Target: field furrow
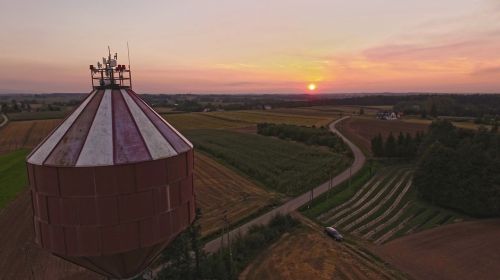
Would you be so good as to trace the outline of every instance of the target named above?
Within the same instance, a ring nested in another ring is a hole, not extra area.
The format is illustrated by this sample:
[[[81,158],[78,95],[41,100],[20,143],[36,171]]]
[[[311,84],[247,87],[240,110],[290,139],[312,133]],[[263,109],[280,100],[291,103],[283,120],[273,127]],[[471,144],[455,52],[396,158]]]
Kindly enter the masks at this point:
[[[358,203],[355,204],[358,206],[350,208],[352,209],[350,210],[354,210],[336,222],[334,224],[338,226],[343,224],[347,222],[351,219],[356,217],[362,212],[370,207],[376,202],[377,202],[382,195],[386,193],[393,184],[396,181],[397,177],[393,177],[388,184],[382,184],[382,187],[377,191],[374,195],[367,199],[363,200]],[[361,207],[356,207],[359,206]]]
[[[393,213],[396,210],[404,196],[406,195],[411,186],[412,182],[410,179],[406,184],[402,191],[397,194],[397,196],[394,202],[392,202],[388,209],[381,215],[372,220],[358,228],[353,232],[355,233],[360,233],[360,232],[377,224],[377,223]],[[383,205],[382,203],[374,208],[369,212],[370,214],[364,217],[368,217],[380,209]],[[360,224],[361,220],[362,219],[360,219],[356,221]],[[394,193],[391,194],[391,197],[396,191],[396,189],[394,189]],[[386,201],[390,199],[386,198]]]
[[[400,188],[410,175],[409,173],[405,173],[403,177],[397,183],[395,186],[393,186],[389,193],[380,200],[380,202],[376,201],[370,202],[369,201],[370,205],[374,205],[369,211],[363,214],[356,218],[357,219],[346,226],[344,226],[345,231],[346,230],[350,230],[357,225],[361,223],[387,203],[388,201],[394,197],[397,193],[399,190],[399,193],[405,195],[403,194],[407,192],[405,190],[401,191]],[[369,206],[364,207],[369,209]]]
[[[381,175],[377,175],[375,176],[374,176],[359,189],[352,198],[345,202],[325,212],[318,216],[318,219],[321,220],[328,217],[328,218],[338,212],[338,213],[349,205],[357,201],[360,196],[366,192],[375,180],[377,180],[383,176]]]
[[[367,190],[358,200],[354,201],[352,201],[352,204],[348,203],[342,205],[346,205],[343,210],[340,211],[332,216],[323,218],[321,222],[330,223],[337,219],[343,219],[346,215],[349,216],[351,215],[348,212],[353,210],[362,205],[366,200],[372,196],[372,194],[376,194],[379,187],[384,185],[383,183],[385,182],[387,178],[382,177],[377,180],[371,187],[367,188]]]
[[[392,237],[396,232],[405,227],[408,222],[414,217],[412,216],[405,218],[401,223],[400,223],[387,232],[383,235],[377,239],[375,240],[375,244],[381,244],[383,243]]]
[[[409,206],[410,206],[411,202],[407,202],[397,213],[388,220],[385,222],[372,229],[367,233],[364,235],[362,236],[367,239],[371,239],[373,235],[377,233],[383,229],[388,227],[388,225],[392,224],[400,218],[405,212]]]

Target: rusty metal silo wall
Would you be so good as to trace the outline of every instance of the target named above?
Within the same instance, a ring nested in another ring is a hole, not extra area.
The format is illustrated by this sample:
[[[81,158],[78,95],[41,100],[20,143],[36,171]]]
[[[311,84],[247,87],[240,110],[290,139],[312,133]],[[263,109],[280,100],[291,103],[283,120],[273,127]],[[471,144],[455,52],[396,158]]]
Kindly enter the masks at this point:
[[[113,278],[124,278],[131,277],[146,268],[157,254],[195,219],[195,201],[193,187],[193,149],[170,158],[120,165],[88,167],[56,167],[41,165],[27,164],[34,214],[35,240],[40,246],[61,257]]]

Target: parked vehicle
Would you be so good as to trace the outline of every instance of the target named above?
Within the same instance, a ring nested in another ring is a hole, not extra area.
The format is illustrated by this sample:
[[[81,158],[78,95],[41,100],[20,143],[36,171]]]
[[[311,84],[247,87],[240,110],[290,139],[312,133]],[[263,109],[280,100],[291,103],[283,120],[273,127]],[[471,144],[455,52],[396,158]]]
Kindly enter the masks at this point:
[[[326,227],[325,230],[326,233],[337,241],[341,242],[342,240],[343,242],[343,237],[335,228],[331,227]]]

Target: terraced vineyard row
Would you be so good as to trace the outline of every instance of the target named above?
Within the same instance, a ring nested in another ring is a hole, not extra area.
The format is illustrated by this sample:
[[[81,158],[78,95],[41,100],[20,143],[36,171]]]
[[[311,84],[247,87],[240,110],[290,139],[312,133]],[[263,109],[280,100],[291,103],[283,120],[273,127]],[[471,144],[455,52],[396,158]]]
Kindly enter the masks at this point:
[[[325,225],[330,225],[368,240],[372,241],[378,245],[400,236],[425,229],[452,222],[461,217],[447,210],[436,208],[418,201],[416,194],[412,187],[412,170],[407,167],[389,167],[381,170],[370,180],[360,187],[354,195],[343,203],[331,209],[325,211],[315,218]]]

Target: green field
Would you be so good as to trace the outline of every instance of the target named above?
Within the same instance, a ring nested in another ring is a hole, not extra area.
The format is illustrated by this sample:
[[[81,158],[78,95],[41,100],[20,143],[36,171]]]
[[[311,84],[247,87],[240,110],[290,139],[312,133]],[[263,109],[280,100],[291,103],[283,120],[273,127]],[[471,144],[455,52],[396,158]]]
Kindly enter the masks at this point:
[[[324,148],[307,145],[254,134],[241,133],[227,130],[186,130],[185,135],[194,143],[196,148],[209,154],[229,167],[236,170],[262,185],[270,189],[292,196],[300,194],[328,180],[329,176],[328,172],[333,170],[335,175],[345,169],[351,163],[350,159]]]
[[[32,112],[10,113],[8,115],[9,120],[12,121],[39,120],[48,119],[61,119],[65,117],[70,111],[71,110],[62,110],[60,111],[50,111]]]
[[[420,200],[412,184],[413,171],[411,165],[398,165],[394,166],[382,167],[371,177],[367,167],[357,174],[350,186],[340,186],[340,190],[328,197],[324,195],[315,200],[311,208],[302,210],[304,214],[325,226],[333,226],[340,229],[344,232],[352,234],[375,243],[380,244],[404,235],[465,219],[468,217],[449,210],[430,205]]]
[[[27,184],[27,174],[25,164],[25,158],[29,151],[22,149],[24,150],[19,150],[0,156],[0,210],[10,201],[15,198],[17,194],[25,188]]]
[[[191,113],[167,114],[163,116],[168,122],[181,131],[193,129],[232,129],[252,126],[258,123],[295,124],[293,125],[316,126],[325,126],[339,116],[328,112],[320,115],[315,115],[311,113],[311,115],[291,113],[281,113],[277,111],[221,111],[223,112]]]

